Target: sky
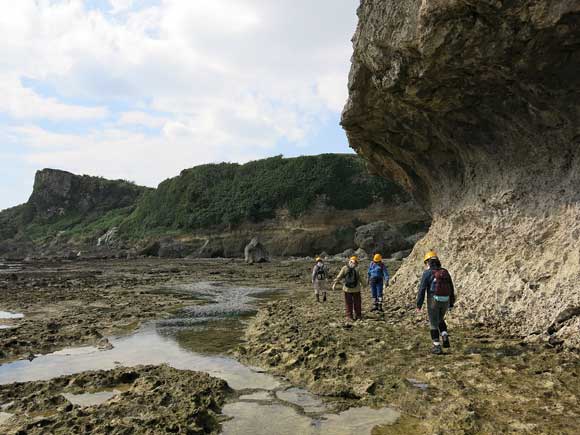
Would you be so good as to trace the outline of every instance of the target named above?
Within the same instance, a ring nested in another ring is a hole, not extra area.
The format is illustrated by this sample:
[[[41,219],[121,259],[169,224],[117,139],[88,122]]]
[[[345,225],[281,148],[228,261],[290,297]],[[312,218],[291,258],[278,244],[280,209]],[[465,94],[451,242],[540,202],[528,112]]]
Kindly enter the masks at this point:
[[[183,169],[210,162],[243,162],[280,154],[291,156],[329,152],[351,152],[338,120],[347,96],[347,83],[358,0],[17,0],[0,13],[0,115],[0,210],[25,202],[31,192],[35,171],[46,167],[115,179],[125,179],[153,187],[167,178],[177,175]]]

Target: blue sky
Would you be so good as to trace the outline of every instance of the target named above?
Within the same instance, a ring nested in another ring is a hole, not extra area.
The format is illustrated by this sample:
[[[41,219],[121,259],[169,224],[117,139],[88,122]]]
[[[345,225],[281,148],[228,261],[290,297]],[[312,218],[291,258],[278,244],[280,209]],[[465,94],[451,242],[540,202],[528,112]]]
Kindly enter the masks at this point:
[[[231,161],[241,162],[279,154],[290,156],[328,152],[352,152],[338,123],[347,92],[346,87],[358,0],[284,0],[277,2],[262,0],[87,0],[21,0],[5,10],[0,19],[1,34],[12,36],[0,41],[0,153],[0,210],[26,201],[31,191],[35,171],[48,166],[78,173],[133,180],[153,187],[165,178],[177,175],[181,169],[208,162]]]

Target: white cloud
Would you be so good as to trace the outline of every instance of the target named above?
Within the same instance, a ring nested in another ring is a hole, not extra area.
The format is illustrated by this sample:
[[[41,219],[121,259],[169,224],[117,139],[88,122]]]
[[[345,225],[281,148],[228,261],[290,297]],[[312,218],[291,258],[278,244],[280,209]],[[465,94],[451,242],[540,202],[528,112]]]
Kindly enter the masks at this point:
[[[143,126],[154,129],[160,128],[164,126],[167,121],[167,119],[160,117],[151,115],[147,113],[140,111],[131,111],[127,112],[121,113],[119,120],[119,125],[138,125]]]
[[[108,115],[108,110],[104,107],[88,107],[75,105],[71,105],[60,102],[56,99],[43,97],[37,94],[30,89],[23,87],[17,79],[0,76],[0,94],[3,96],[0,99],[0,112],[3,112],[16,119],[29,119],[31,118],[49,120],[70,120],[74,121],[85,120],[96,120],[104,118]]]
[[[112,8],[111,11],[112,14],[117,14],[125,12],[131,9],[133,5],[135,2],[135,0],[109,0],[109,4],[110,3]]]
[[[0,113],[8,115],[10,122],[0,125],[0,134],[26,151],[28,161],[34,164],[120,177],[126,172],[134,179],[151,183],[196,163],[224,160],[245,160],[278,152],[276,143],[301,143],[331,116],[337,116],[346,98],[346,86],[351,50],[350,38],[355,29],[357,0],[293,0],[275,1],[253,0],[161,0],[152,6],[152,0],[111,0],[105,10],[88,9],[84,0],[18,0],[0,14],[0,33],[11,36],[0,40]],[[41,95],[38,87],[24,87],[26,80],[51,91]],[[41,121],[59,122],[59,129],[52,131]],[[152,129],[147,133],[136,133],[137,127]],[[158,176],[152,166],[161,168]]]

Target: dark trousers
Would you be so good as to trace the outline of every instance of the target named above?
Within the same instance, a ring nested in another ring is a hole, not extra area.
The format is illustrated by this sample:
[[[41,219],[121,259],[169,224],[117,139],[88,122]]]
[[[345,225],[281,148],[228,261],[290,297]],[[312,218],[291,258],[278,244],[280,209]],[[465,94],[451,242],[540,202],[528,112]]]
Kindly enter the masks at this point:
[[[361,292],[352,293],[344,292],[345,298],[345,303],[346,315],[347,319],[358,319],[362,318],[361,297]]]
[[[434,298],[430,297],[427,302],[428,312],[430,323],[430,329],[431,337],[434,341],[438,341],[440,333],[446,332],[448,328],[444,319],[449,306],[449,302],[440,302],[435,300]]]

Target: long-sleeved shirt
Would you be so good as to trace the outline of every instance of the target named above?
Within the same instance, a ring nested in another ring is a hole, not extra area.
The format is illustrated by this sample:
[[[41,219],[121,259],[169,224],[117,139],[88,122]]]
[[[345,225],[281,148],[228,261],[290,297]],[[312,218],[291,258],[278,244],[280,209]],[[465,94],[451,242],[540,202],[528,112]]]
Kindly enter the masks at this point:
[[[368,273],[368,278],[369,282],[374,279],[382,280],[388,284],[390,277],[386,265],[382,262],[376,262],[372,261],[369,266]]]
[[[320,266],[316,263],[313,268],[312,275],[312,283],[321,279],[327,280],[328,276],[328,270],[325,264],[320,265]],[[319,277],[319,272],[322,272],[323,278]]]
[[[424,302],[425,294],[429,297],[433,296],[435,289],[433,284],[434,280],[434,276],[433,272],[434,268],[429,269],[424,271],[420,282],[417,297],[417,307],[421,308]],[[453,282],[449,273],[450,286],[449,305],[450,308],[454,306],[455,300],[455,292]]]
[[[353,288],[347,287],[343,282],[343,291],[349,293],[357,293],[362,291],[363,287],[367,285],[367,283],[362,274],[355,268],[356,272],[358,276],[358,285]],[[349,269],[348,265],[343,266],[333,283],[333,287],[340,281],[345,279],[347,273]]]

